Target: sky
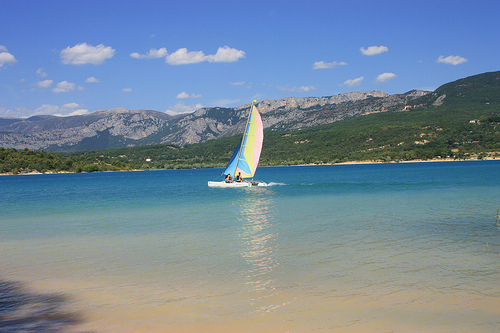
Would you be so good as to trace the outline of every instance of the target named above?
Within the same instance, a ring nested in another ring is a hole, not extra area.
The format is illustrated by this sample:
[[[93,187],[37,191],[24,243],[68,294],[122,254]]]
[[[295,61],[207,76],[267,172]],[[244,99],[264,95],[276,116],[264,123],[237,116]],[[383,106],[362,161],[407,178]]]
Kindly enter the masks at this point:
[[[203,107],[235,107],[257,101],[294,97],[314,97],[331,96],[347,92],[380,90],[389,94],[402,93],[415,89],[432,91],[441,85],[468,76],[500,70],[500,1],[496,0],[329,0],[219,0],[115,0],[0,0],[0,117],[23,118],[38,115],[70,116],[117,108],[155,110],[171,114],[192,112]]]

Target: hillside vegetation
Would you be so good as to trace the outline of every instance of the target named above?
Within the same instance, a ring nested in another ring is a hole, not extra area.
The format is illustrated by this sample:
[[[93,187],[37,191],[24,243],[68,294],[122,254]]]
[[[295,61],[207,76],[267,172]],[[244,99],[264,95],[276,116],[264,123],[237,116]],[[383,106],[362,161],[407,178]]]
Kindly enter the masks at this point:
[[[266,131],[260,165],[283,165],[335,163],[354,161],[373,161],[392,162],[446,158],[459,159],[481,159],[487,157],[500,157],[500,71],[470,77],[443,85],[430,94],[415,99],[401,111],[404,106],[386,112],[374,113],[308,129],[286,132]],[[9,172],[44,171],[68,171],[72,172],[118,170],[223,167],[229,160],[242,135],[183,146],[167,145],[155,145],[139,147],[88,151],[69,154],[58,154],[26,150],[0,149],[1,173]]]

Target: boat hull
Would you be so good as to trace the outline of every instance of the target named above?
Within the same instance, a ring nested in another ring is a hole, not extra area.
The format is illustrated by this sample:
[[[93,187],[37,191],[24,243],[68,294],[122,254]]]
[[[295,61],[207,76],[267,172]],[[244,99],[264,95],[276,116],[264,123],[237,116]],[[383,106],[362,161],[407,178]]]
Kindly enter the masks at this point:
[[[252,187],[256,186],[258,187],[267,186],[267,183],[261,182],[246,182],[248,181],[242,182],[232,182],[228,183],[224,181],[208,181],[208,185],[209,187],[228,188],[239,188]]]

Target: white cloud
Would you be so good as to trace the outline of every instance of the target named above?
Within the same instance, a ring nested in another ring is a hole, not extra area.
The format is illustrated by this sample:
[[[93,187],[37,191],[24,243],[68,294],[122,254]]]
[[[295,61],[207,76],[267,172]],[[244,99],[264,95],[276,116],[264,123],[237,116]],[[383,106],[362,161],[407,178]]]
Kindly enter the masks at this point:
[[[43,88],[48,88],[52,85],[53,81],[51,80],[43,80],[45,81],[40,81],[34,84],[36,87]]]
[[[207,55],[202,51],[188,51],[187,48],[181,48],[172,53],[168,54],[167,49],[165,48],[156,49],[152,48],[147,54],[142,54],[135,52],[130,54],[130,57],[138,59],[149,59],[165,57],[165,62],[172,65],[179,65],[192,64],[204,62],[235,62],[246,56],[244,51],[235,49],[228,46],[219,47],[216,53],[212,55]]]
[[[24,107],[20,107],[13,109],[15,110],[11,109],[4,108],[0,106],[0,117],[13,118],[26,118],[30,116],[31,116],[33,111]]]
[[[241,50],[234,49],[227,46],[219,47],[217,52],[213,55],[207,55],[202,51],[189,51],[185,48],[181,48],[174,52],[170,54],[166,55],[165,62],[172,65],[179,65],[200,63],[205,61],[210,62],[236,62],[241,58],[245,58],[245,52]]]
[[[168,55],[166,48],[162,47],[164,48],[157,49],[151,48],[149,52],[148,53],[143,55],[135,52],[130,54],[130,57],[138,59],[142,59],[145,58],[149,59],[160,58],[164,57]]]
[[[378,75],[376,79],[377,82],[386,82],[395,78],[397,75],[393,73],[383,73],[379,75]]]
[[[189,98],[189,94],[186,93],[186,92],[182,92],[180,93],[175,97],[178,99],[184,99]]]
[[[451,55],[447,57],[440,56],[435,62],[449,64],[454,65],[458,65],[460,64],[468,61],[469,60],[460,56],[453,56]]]
[[[245,81],[240,81],[242,82],[230,82],[231,85],[236,86],[243,86],[245,83]]]
[[[171,115],[177,115],[182,114],[195,112],[197,110],[204,107],[202,106],[204,105],[197,103],[199,104],[191,105],[185,105],[181,102],[171,107],[164,112]]]
[[[185,99],[189,98],[193,99],[194,98],[199,98],[203,96],[200,94],[193,94],[189,95],[189,94],[185,92],[181,92],[175,97],[178,99]]]
[[[201,51],[194,51],[188,52],[186,48],[181,48],[167,56],[166,57],[166,62],[172,65],[176,65],[191,64],[198,63],[202,62],[206,60],[205,54]]]
[[[223,46],[225,47],[219,47],[218,50],[215,55],[210,55],[205,58],[209,62],[235,62],[239,60],[240,58],[244,58],[246,54],[245,53],[244,51],[231,48],[227,46]]]
[[[4,117],[19,118],[25,118],[37,115],[44,115],[65,116],[80,115],[89,113],[90,112],[82,107],[84,106],[77,103],[68,103],[61,106],[48,104],[44,104],[36,109],[32,110],[25,108],[16,108],[15,110],[7,109],[0,107],[0,116]]]
[[[77,110],[76,110],[66,115],[60,115],[63,116],[72,116],[88,114],[90,112],[86,109],[79,109]]]
[[[78,87],[75,85],[77,84],[66,81],[62,81],[57,84],[55,88],[54,88],[51,90],[55,93],[61,93],[73,91]],[[79,90],[81,90],[79,86],[78,88]]]
[[[81,115],[89,113],[87,109],[83,109],[83,105],[76,103],[68,103],[61,106],[56,105],[44,104],[40,107],[35,110],[31,115],[50,115],[62,117],[78,115]]]
[[[81,115],[89,113],[87,109],[83,109],[83,105],[81,105],[77,103],[67,103],[60,107],[57,113],[52,114],[58,116],[62,116],[62,117],[66,116],[70,116]]]
[[[88,64],[100,65],[107,59],[114,57],[115,50],[108,46],[104,46],[103,44],[96,46],[89,45],[85,43],[75,45],[74,47],[68,47],[61,51],[60,57],[63,64],[79,65]]]
[[[132,90],[132,88],[125,88],[121,91],[124,92],[131,92]]]
[[[357,77],[359,78],[351,79],[345,81],[341,84],[338,85],[340,86],[345,86],[352,87],[361,85],[364,79],[364,77]]]
[[[371,46],[366,49],[363,47],[360,48],[360,52],[361,51],[363,55],[371,56],[379,54],[386,52],[390,51],[389,50],[386,46]]]
[[[278,86],[277,87],[278,89],[283,91],[298,92],[308,92],[317,88],[313,86],[311,86],[293,87],[285,86],[286,87]]]
[[[67,103],[62,106],[63,109],[75,109],[83,107],[84,106],[74,102],[72,103]]]
[[[87,83],[96,83],[100,82],[97,78],[93,77],[89,77],[84,81]]]
[[[345,62],[339,62],[335,61],[328,63],[329,62],[319,61],[313,64],[313,69],[327,69],[334,68],[334,67],[347,65],[347,63]]]
[[[57,112],[58,112],[59,108],[60,107],[56,105],[44,104],[38,108],[34,110],[34,114],[31,115],[52,115]]]
[[[36,74],[40,77],[46,77],[47,75],[48,74],[44,72],[44,68],[38,68],[36,72]]]
[[[1,45],[0,46],[0,68],[4,66],[2,65],[8,64],[12,65],[18,62],[12,54],[8,52],[7,48],[5,46]]]

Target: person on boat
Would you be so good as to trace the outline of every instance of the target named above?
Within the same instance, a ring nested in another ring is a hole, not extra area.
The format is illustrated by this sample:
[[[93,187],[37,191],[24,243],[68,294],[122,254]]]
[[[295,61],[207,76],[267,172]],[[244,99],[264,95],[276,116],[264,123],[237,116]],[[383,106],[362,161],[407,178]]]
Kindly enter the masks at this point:
[[[225,177],[225,182],[227,183],[231,183],[232,181],[231,174],[227,174]]]
[[[244,180],[242,176],[241,177],[241,173],[240,171],[236,177],[236,182],[243,182]]]

